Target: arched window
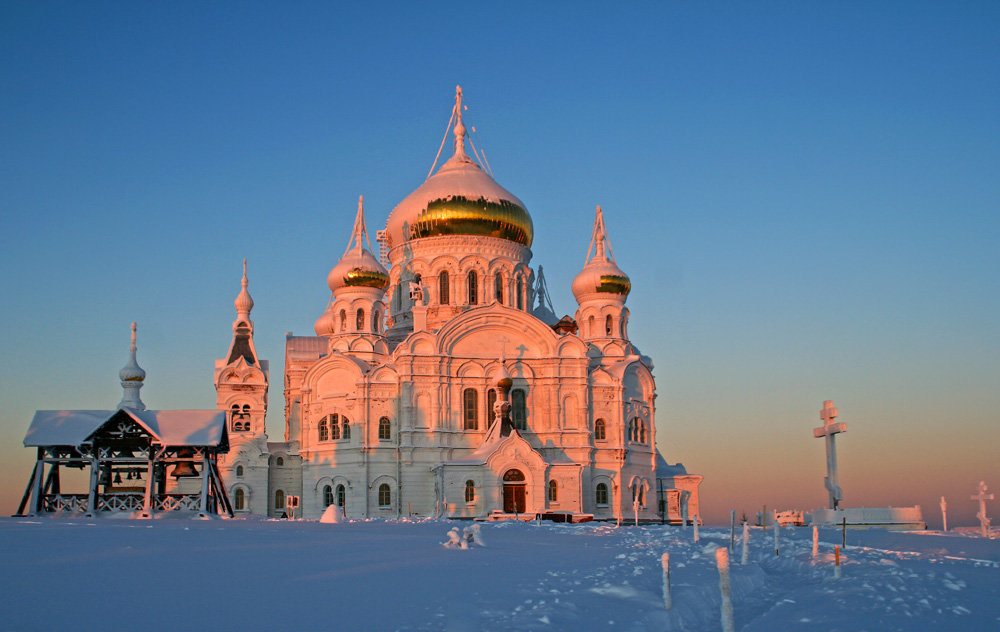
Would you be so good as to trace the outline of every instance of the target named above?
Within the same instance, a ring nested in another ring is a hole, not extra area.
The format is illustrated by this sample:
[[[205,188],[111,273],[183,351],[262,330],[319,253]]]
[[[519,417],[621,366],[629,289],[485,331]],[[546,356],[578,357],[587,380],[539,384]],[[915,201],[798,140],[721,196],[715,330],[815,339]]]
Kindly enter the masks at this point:
[[[448,271],[444,270],[439,273],[439,303],[444,305],[449,303],[450,298],[449,293],[449,275]]]
[[[606,317],[605,323],[606,335],[610,337],[612,334],[612,317],[609,313]]]
[[[325,417],[320,420],[318,427],[318,441],[327,441],[329,437],[328,417]]]
[[[359,308],[356,313],[356,331],[362,331],[364,326],[365,318],[365,314],[363,309]]]
[[[378,503],[380,508],[388,508],[391,504],[391,490],[389,485],[383,482],[378,489]]]
[[[341,438],[345,440],[350,440],[350,427],[348,418],[344,417],[342,419],[342,425]]]
[[[478,430],[478,392],[472,388],[466,388],[463,394],[463,408],[464,430]]]
[[[468,304],[473,305],[478,303],[477,275],[475,271],[470,271],[467,276],[468,296]]]
[[[330,485],[325,485],[323,489],[323,504],[324,508],[330,506],[333,502],[334,498],[332,489]]]
[[[604,483],[598,483],[596,487],[595,494],[595,501],[598,506],[606,506],[609,504],[608,493],[608,486]]]
[[[524,309],[524,283],[523,278],[519,277],[518,276],[516,284],[516,307],[519,311]]]
[[[342,332],[346,331],[347,327],[347,318],[346,311],[342,309],[340,312],[340,331]]]
[[[497,393],[495,389],[489,389],[487,392],[486,421],[487,428],[494,421],[495,417],[494,407],[497,397]]]
[[[338,414],[334,414],[329,417],[330,419],[330,436],[331,440],[338,440],[341,438],[340,425],[340,419]]]
[[[235,470],[235,475],[238,477],[242,477],[244,474],[244,469],[243,465],[237,465],[236,469]]]
[[[473,480],[467,480],[465,484],[465,500],[467,503],[471,503],[475,501],[475,486]]]
[[[346,490],[345,486],[341,484],[336,486],[336,501],[338,506],[343,507],[345,506],[346,498]]]
[[[494,290],[496,302],[503,304],[503,279],[501,273],[497,272],[494,278]]]
[[[277,457],[275,463],[276,467],[282,467],[284,464],[284,459],[281,457]]]
[[[275,498],[274,507],[276,510],[280,509],[284,509],[285,503],[285,495],[284,491],[279,489],[275,493]]]
[[[513,389],[511,393],[511,403],[512,423],[513,427],[519,430],[526,430],[526,395],[524,389]]]
[[[606,440],[606,424],[605,420],[600,418],[595,421],[594,428],[594,437],[595,441],[602,441]]]
[[[639,432],[639,442],[645,444],[646,442],[646,425],[642,419],[637,420],[638,424]]]
[[[378,440],[391,440],[391,423],[389,417],[381,417],[379,421],[378,430]]]
[[[236,489],[234,496],[234,510],[241,511],[245,509],[245,493],[243,489]]]
[[[379,333],[381,329],[380,324],[380,313],[378,310],[374,310],[372,314],[372,331],[375,333]]]
[[[556,480],[550,480],[548,484],[548,500],[551,502],[556,502],[558,499],[558,488]]]

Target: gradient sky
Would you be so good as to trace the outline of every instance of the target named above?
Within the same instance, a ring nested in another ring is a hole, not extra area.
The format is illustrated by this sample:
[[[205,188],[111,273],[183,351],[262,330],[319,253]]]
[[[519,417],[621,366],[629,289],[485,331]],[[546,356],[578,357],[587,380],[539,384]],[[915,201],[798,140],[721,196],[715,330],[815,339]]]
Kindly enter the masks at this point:
[[[393,4],[345,3],[4,3],[0,9],[0,452],[0,512],[14,512],[35,456],[20,444],[35,408],[113,408],[122,396],[116,374],[127,358],[128,324],[139,322],[139,361],[149,374],[141,396],[150,408],[214,408],[213,361],[228,350],[242,257],[248,257],[258,352],[272,364],[268,433],[283,435],[283,333],[310,334],[329,297],[325,275],[345,249],[359,193],[364,195],[371,232],[427,174],[449,117],[455,83],[463,84],[470,121],[500,183],[526,203],[535,223],[534,265],[543,264],[557,313],[574,313],[569,284],[584,262],[596,204],[602,205],[619,264],[632,278],[630,335],[656,365],[658,445],[666,457],[705,477],[702,503],[709,523],[758,507],[811,508],[825,505],[823,443],[811,437],[823,399],[834,399],[849,430],[838,438],[844,499],[848,506],[921,503],[928,523],[939,525],[938,497],[947,495],[952,525],[974,523],[975,504],[968,500],[980,478],[1000,489],[1000,38],[1000,3],[644,3],[609,10],[608,3]]]

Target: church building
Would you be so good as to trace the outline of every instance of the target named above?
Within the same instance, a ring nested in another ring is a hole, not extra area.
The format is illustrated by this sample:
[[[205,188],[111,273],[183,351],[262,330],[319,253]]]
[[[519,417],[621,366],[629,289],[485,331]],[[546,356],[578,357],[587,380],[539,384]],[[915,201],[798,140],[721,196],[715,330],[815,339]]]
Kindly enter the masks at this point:
[[[235,514],[283,515],[296,498],[299,517],[318,518],[331,503],[341,506],[348,518],[416,516],[469,518],[546,513],[592,514],[596,519],[633,518],[674,522],[698,515],[699,476],[687,474],[682,465],[668,465],[657,450],[653,366],[628,336],[630,279],[615,260],[600,206],[597,210],[586,262],[571,286],[578,305],[574,316],[557,320],[546,295],[543,273],[531,269],[533,224],[525,204],[495,181],[475,150],[468,156],[460,87],[449,124],[454,140],[452,157],[390,212],[384,231],[377,232],[378,257],[371,248],[361,199],[346,250],[326,279],[331,298],[315,325],[315,336],[286,336],[283,383],[285,434],[283,442],[270,441],[265,431],[270,366],[256,354],[245,262],[229,353],[216,362],[214,376],[218,408],[227,411],[229,452],[219,456],[218,466]]]

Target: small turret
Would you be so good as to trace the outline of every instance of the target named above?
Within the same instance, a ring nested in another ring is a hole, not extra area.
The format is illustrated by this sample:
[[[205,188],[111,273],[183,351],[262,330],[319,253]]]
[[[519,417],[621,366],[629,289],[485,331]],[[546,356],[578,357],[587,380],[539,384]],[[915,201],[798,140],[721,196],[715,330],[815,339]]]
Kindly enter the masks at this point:
[[[631,288],[630,279],[617,265],[606,231],[602,209],[598,205],[591,240],[585,265],[572,284],[572,291],[579,305],[576,316],[576,321],[580,328],[580,336],[585,339],[608,338],[627,338],[625,327],[629,313],[624,305]]]

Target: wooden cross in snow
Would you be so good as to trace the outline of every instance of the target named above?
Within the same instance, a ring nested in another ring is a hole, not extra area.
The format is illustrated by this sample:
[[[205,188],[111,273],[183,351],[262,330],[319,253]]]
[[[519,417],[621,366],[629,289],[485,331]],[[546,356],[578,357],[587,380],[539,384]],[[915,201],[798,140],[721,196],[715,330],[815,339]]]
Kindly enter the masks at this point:
[[[842,422],[835,422],[838,412],[831,400],[823,401],[823,407],[819,416],[825,425],[814,429],[814,438],[826,437],[826,445],[827,467],[828,473],[825,479],[825,485],[829,492],[831,509],[837,510],[843,497],[841,488],[839,488],[835,441],[835,435],[846,431],[846,424]]]
[[[981,523],[982,533],[983,537],[989,537],[989,530],[990,520],[986,515],[986,510],[985,501],[994,499],[994,494],[987,493],[988,489],[984,481],[980,481],[978,489],[979,493],[975,495],[971,496],[971,500],[978,501],[980,508],[977,517]]]

